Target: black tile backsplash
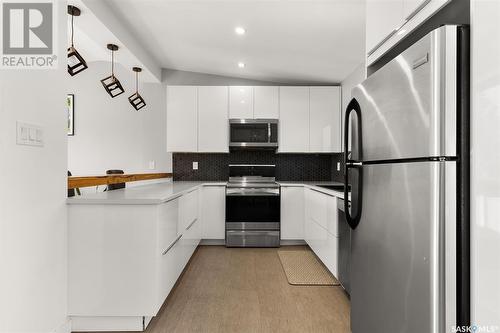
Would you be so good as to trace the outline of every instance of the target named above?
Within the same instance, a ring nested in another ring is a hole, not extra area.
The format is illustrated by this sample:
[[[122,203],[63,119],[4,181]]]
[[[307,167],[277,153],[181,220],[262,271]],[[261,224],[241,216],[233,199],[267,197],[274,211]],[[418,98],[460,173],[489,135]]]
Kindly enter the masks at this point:
[[[276,174],[277,180],[284,181],[342,181],[342,173],[336,170],[336,163],[342,161],[342,154],[277,154],[273,151],[257,150],[253,151],[249,150],[236,150],[229,153],[173,153],[173,170],[174,180],[179,181],[224,181],[228,179],[228,164],[276,164]],[[198,170],[192,170],[192,162],[198,162]]]

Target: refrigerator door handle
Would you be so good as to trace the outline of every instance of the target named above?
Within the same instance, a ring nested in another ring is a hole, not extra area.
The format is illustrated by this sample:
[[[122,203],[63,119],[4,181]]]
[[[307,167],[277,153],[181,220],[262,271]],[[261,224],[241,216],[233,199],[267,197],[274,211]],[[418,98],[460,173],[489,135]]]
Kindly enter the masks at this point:
[[[355,112],[358,122],[357,141],[356,139],[357,145],[356,149],[358,153],[358,157],[361,159],[362,148],[361,121],[361,109],[359,104],[356,99],[353,98],[347,106],[344,121],[344,200],[344,208],[346,219],[350,227],[354,230],[358,225],[360,221],[362,209],[362,187],[363,175],[362,162],[356,161],[349,158],[349,121],[352,111]],[[355,211],[355,215],[352,217],[349,207],[348,193],[349,185],[349,169],[357,170],[358,176],[357,186],[352,186],[351,205]]]

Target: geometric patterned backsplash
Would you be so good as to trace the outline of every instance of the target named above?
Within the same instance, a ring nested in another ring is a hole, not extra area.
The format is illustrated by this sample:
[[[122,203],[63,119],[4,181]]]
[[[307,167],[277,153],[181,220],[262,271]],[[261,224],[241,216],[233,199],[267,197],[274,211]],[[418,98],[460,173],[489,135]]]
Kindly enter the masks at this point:
[[[341,161],[342,154],[277,154],[273,151],[269,150],[235,150],[228,153],[173,153],[173,177],[174,181],[225,181],[229,178],[228,164],[276,164],[276,178],[280,181],[342,181],[342,173],[336,171],[336,165],[337,161]],[[192,170],[192,162],[198,162],[198,170]]]

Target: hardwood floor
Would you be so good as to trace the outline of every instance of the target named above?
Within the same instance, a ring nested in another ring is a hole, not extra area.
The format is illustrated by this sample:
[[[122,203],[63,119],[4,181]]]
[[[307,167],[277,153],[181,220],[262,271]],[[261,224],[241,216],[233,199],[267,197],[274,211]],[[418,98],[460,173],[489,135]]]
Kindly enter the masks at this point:
[[[276,249],[230,249],[220,246],[200,246],[192,258],[183,275],[158,314],[149,325],[146,333],[196,332],[350,332],[349,318],[350,314],[350,303],[342,287],[322,286],[293,286],[288,284],[279,260]],[[282,247],[281,250],[292,249],[298,247]]]

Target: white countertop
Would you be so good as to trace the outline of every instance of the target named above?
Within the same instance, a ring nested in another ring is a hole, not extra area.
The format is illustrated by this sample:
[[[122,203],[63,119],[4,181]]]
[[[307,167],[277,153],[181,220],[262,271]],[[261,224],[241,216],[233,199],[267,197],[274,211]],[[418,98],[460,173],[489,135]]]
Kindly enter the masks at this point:
[[[217,185],[224,186],[227,182],[212,182],[206,181],[202,182],[190,181],[173,181],[171,182],[166,182],[130,187],[123,189],[96,193],[86,194],[79,196],[72,197],[67,199],[67,204],[137,204],[159,204],[174,199],[203,185]]]
[[[177,198],[190,191],[202,186],[225,186],[227,182],[193,181],[173,181],[169,182],[151,184],[104,192],[86,194],[69,198],[67,198],[67,204],[83,204],[96,205],[100,204],[121,205],[136,205],[159,204]],[[321,181],[311,182],[289,181],[277,182],[282,186],[304,186],[326,194],[342,198],[344,196],[343,192],[323,188],[315,185],[337,185],[343,183]]]
[[[286,186],[292,187],[299,186],[303,186],[307,188],[310,188],[317,191],[328,195],[335,196],[339,198],[344,198],[344,194],[343,191],[334,190],[321,187],[318,185],[344,185],[341,182],[329,181],[281,181],[277,183],[279,183],[281,187]]]

